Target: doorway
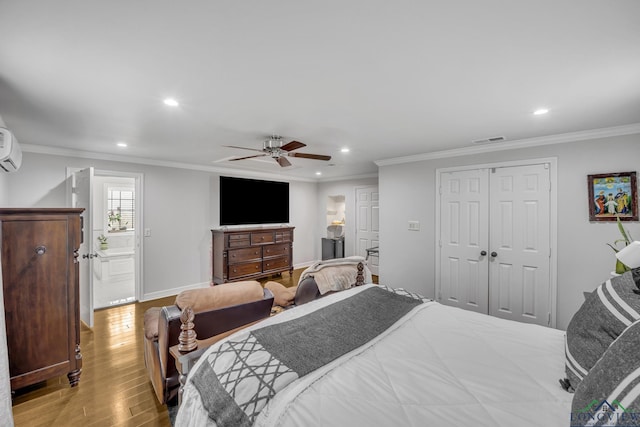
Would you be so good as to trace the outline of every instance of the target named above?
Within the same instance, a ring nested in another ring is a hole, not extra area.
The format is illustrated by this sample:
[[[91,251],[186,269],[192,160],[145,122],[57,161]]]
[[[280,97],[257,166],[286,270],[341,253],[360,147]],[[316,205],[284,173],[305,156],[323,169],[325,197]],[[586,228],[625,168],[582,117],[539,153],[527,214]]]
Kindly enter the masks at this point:
[[[130,303],[136,301],[135,266],[136,240],[135,241],[137,199],[135,188],[135,178],[109,175],[101,175],[100,171],[96,171],[93,186],[93,233],[97,256],[93,258],[93,303],[94,309],[105,308]]]
[[[137,300],[141,294],[142,272],[142,248],[141,244],[143,193],[143,175],[139,173],[132,173],[98,170],[91,167],[85,169],[67,168],[68,186],[67,197],[69,206],[85,208],[82,215],[83,225],[83,240],[79,251],[80,269],[80,318],[86,324],[92,328],[94,309],[129,303]]]
[[[438,188],[436,231],[437,240],[436,283],[436,298],[442,303],[507,319],[550,326],[555,326],[556,295],[555,254],[556,241],[555,188],[555,159],[537,161],[437,170]]]
[[[345,256],[344,252],[345,242],[344,234],[345,224],[346,196],[342,195],[328,196],[326,204],[326,237],[322,237],[322,260],[341,258]]]

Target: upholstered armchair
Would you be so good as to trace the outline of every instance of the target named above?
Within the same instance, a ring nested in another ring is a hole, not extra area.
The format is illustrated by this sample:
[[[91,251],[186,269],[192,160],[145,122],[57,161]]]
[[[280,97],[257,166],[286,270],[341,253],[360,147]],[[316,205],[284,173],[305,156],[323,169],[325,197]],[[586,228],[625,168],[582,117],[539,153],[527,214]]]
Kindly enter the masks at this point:
[[[221,338],[253,322],[269,317],[274,300],[272,292],[256,281],[226,283],[207,288],[184,291],[177,296],[174,305],[150,308],[144,315],[144,361],[156,395],[160,403],[176,403],[179,384],[178,375],[173,358],[169,355],[169,348],[179,343],[178,339],[181,331],[181,312],[186,307],[191,307],[195,314],[194,319],[196,338],[201,339],[219,336]]]
[[[264,285],[265,289],[269,289],[274,295],[275,306],[286,307],[293,305],[300,305],[329,294],[352,287],[372,282],[372,275],[363,257],[350,257],[345,258],[317,262],[302,272],[298,285],[293,287],[287,287],[277,282],[269,281]]]

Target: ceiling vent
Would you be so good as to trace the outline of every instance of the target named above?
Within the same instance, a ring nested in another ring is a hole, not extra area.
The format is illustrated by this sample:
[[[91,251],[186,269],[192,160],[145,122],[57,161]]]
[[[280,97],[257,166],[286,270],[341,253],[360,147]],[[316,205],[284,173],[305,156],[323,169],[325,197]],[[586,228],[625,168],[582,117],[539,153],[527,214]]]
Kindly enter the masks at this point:
[[[18,143],[15,137],[8,129],[0,127],[0,172],[12,172],[16,171],[20,168],[22,161],[22,152]]]
[[[486,138],[474,140],[473,139],[472,143],[477,144],[484,144],[491,143],[502,142],[506,140],[506,137],[502,136],[497,136],[493,137]]]

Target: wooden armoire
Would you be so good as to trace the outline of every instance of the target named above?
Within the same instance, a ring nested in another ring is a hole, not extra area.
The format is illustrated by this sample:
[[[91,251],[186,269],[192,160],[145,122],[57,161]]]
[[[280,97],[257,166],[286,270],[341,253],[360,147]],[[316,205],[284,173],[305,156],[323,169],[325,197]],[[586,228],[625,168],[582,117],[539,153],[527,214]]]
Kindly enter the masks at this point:
[[[15,390],[54,377],[66,374],[72,387],[79,382],[82,363],[80,347],[79,284],[78,251],[82,240],[81,219],[80,215],[83,209],[59,208],[46,209],[40,208],[19,209],[15,208],[0,208],[0,248],[2,267],[2,277],[11,388]]]

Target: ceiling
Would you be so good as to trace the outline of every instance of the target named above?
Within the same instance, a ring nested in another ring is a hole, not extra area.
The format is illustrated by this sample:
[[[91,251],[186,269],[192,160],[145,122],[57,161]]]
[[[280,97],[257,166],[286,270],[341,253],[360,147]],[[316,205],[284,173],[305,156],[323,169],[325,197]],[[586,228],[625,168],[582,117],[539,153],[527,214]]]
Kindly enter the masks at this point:
[[[376,161],[473,146],[471,140],[501,136],[511,141],[640,123],[640,0],[497,1],[353,0],[310,2],[295,0],[257,1],[190,0],[185,2],[162,0],[111,1],[85,0],[0,0],[0,115],[27,151],[87,152],[222,171],[231,168],[251,173],[277,174],[294,179],[320,180],[376,174]],[[228,158],[252,155],[250,151],[223,147],[227,144],[258,149],[272,132],[308,144],[297,152],[332,155],[331,162],[289,157],[292,167],[282,168],[270,158],[229,162]],[[162,104],[165,98],[174,97],[181,105],[172,108]],[[543,116],[531,113],[542,106],[550,111]],[[129,144],[125,149],[115,146],[120,140]]]

